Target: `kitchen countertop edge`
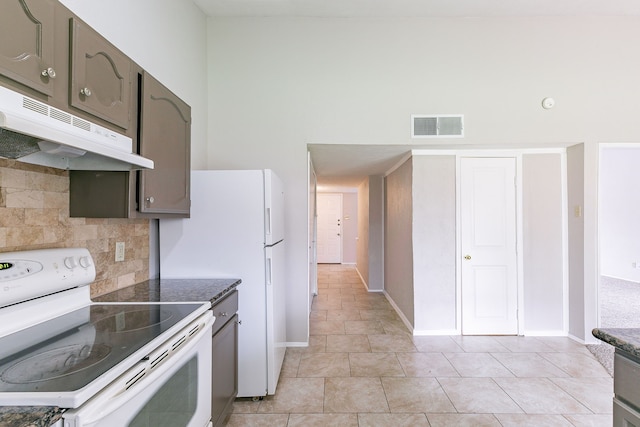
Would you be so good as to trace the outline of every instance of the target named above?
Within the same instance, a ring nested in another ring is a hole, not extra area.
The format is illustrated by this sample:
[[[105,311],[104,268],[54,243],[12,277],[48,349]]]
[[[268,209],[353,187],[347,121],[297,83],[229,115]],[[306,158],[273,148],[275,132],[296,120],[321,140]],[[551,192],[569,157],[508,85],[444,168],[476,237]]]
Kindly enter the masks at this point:
[[[232,278],[212,278],[210,279],[152,279],[91,298],[95,302],[193,302],[198,301],[214,303],[243,283],[240,279]]]
[[[54,424],[61,419],[64,410],[57,407],[33,407],[29,406],[23,407],[0,406],[0,427],[48,427]]]
[[[617,350],[621,350],[634,356],[640,359],[640,328],[595,328],[592,332],[593,336],[610,345],[614,346]]]

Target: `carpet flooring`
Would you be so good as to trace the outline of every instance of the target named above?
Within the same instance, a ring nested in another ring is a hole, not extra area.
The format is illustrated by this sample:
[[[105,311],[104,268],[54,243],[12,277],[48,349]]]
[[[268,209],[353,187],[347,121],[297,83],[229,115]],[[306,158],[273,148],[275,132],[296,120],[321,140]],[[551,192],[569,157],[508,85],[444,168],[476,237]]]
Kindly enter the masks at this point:
[[[614,278],[603,276],[600,279],[600,284],[598,297],[600,306],[601,328],[636,328],[640,327],[640,294],[640,283],[632,282]],[[587,345],[587,347],[607,370],[611,375],[613,372],[613,361],[614,347],[604,343],[597,345]]]

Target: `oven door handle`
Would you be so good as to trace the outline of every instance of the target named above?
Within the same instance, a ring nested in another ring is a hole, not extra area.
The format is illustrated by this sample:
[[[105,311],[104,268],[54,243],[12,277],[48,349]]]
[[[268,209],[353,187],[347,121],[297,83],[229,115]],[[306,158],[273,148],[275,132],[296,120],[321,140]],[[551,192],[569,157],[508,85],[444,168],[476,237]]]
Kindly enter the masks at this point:
[[[200,342],[204,338],[211,339],[211,329],[215,319],[210,310],[205,314],[204,326],[196,333],[191,336],[186,344],[168,358],[154,368],[149,369],[150,361],[146,360],[139,362],[122,375],[115,381],[79,408],[67,411],[63,415],[65,427],[73,427],[77,426],[88,427],[96,425],[110,414],[118,410],[135,395],[167,374],[171,375],[180,369],[179,359],[189,354]],[[72,423],[75,418],[78,413],[78,420]]]

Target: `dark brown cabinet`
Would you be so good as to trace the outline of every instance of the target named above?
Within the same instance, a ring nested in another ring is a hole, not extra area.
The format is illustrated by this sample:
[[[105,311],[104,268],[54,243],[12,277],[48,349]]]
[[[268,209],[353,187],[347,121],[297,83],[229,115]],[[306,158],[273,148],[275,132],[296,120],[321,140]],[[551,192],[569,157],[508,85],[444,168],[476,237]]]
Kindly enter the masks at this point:
[[[238,306],[238,292],[234,291],[219,302],[214,303],[213,310],[216,319],[213,326],[212,353],[212,421],[214,427],[219,427],[224,425],[238,391],[238,379],[237,375],[238,363],[238,317],[236,313]]]
[[[138,217],[155,218],[188,217],[190,213],[190,128],[191,124],[190,107],[150,75],[140,69],[135,87],[140,101],[137,128],[138,154],[154,160],[154,170],[126,172],[84,171],[70,171],[70,216],[75,217],[96,217],[107,218]]]
[[[132,61],[86,24],[75,18],[70,18],[70,38],[71,44],[69,101],[71,106],[111,123],[123,129],[127,129],[131,122],[131,105],[130,100],[132,87]]]
[[[190,107],[146,72],[141,75],[141,98],[139,132],[139,154],[154,160],[154,170],[139,171],[138,183],[139,193],[137,203],[139,212],[147,214],[172,214],[188,216],[190,211],[190,142],[191,114]]]
[[[59,77],[54,62],[54,29],[55,23],[54,4],[53,0],[0,0],[0,75],[19,83],[40,93],[49,96],[53,95],[53,86]]]
[[[130,59],[56,0],[0,0],[0,85],[7,86],[56,108],[126,135],[133,138],[134,118],[134,101],[132,97],[134,64]]]

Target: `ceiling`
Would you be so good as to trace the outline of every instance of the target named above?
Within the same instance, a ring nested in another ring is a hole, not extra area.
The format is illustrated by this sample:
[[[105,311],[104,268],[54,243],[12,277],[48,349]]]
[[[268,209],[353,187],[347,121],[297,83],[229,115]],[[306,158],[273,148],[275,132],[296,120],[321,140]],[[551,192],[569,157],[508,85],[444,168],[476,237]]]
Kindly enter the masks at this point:
[[[640,2],[636,0],[193,0],[208,16],[303,16],[326,17],[419,17],[480,17],[503,16],[571,16],[640,15]]]
[[[309,17],[487,17],[534,16],[640,16],[640,1],[636,0],[192,0],[210,17],[267,17],[286,16]],[[384,175],[412,150],[422,148],[415,145],[362,145],[340,144],[310,144],[309,148],[319,184],[325,186],[357,187],[368,175]],[[432,149],[438,147],[430,145]]]

